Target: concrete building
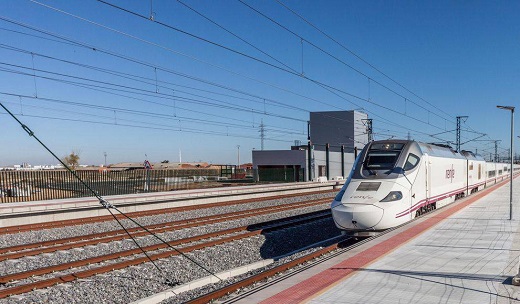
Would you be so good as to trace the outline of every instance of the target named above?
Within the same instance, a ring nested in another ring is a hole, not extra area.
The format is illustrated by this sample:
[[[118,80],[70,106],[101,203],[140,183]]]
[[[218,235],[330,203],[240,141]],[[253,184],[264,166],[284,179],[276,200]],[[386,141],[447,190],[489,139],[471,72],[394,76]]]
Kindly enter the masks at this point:
[[[299,145],[291,147],[291,150],[275,150],[253,151],[253,168],[256,173],[255,179],[259,181],[295,181],[326,180],[345,178],[349,173],[354,162],[357,151],[363,148],[368,142],[367,126],[368,120],[367,114],[357,111],[332,111],[328,112],[310,112],[310,135],[311,139],[309,145]]]
[[[353,110],[355,111],[337,111],[315,112],[310,112],[310,137],[315,150],[326,151],[325,145],[329,144],[330,151],[341,152],[341,146],[344,146],[346,151],[352,152],[354,148],[361,149],[368,143],[367,127],[371,124],[366,113]]]

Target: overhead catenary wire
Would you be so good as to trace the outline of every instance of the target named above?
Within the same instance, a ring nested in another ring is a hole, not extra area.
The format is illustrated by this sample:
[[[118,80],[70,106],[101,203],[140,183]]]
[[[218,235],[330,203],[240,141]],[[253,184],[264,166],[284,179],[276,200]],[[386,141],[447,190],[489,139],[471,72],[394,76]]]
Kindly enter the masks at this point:
[[[145,250],[139,244],[133,236],[128,231],[117,217],[112,211],[112,209],[116,211],[123,216],[161,242],[164,243],[167,247],[172,249],[188,260],[219,280],[219,282],[223,280],[214,273],[193,259],[188,256],[165,240],[145,227],[112,204],[105,199],[94,190],[82,179],[62,160],[49,148],[42,142],[28,126],[24,124],[7,108],[0,101],[0,106],[16,121],[29,136],[33,138],[47,151],[57,160],[87,189],[98,199],[101,206],[108,210],[111,215],[129,236],[140,250],[144,253],[147,258],[159,271],[159,272],[164,274],[164,271],[158,267]],[[178,284],[180,282],[174,282],[167,278],[166,278],[165,283],[170,286]]]
[[[59,39],[63,39],[68,42],[92,50],[96,52],[100,52],[136,63],[151,67],[156,66],[138,59],[133,58],[102,49],[103,48],[96,47],[64,37],[60,35],[54,34],[44,30],[38,29],[28,25],[0,16],[0,19],[10,23],[36,31]],[[272,87],[307,99],[325,104],[330,106],[330,105],[314,98],[310,98],[306,96],[290,90],[274,85],[268,83],[257,79],[234,72],[230,73],[264,84],[268,85]],[[161,68],[165,71],[199,81],[204,81],[199,78],[195,78],[191,76],[173,71],[169,69]],[[411,130],[409,128],[405,127],[399,125],[394,122],[391,122],[383,118],[383,119],[391,124],[407,130]],[[211,83],[219,87],[226,87],[213,83]],[[359,108],[361,107],[359,105],[353,104]],[[335,92],[331,92],[335,95],[338,94]],[[343,96],[339,96],[340,98],[345,99]],[[223,70],[230,71],[225,69]]]
[[[350,49],[333,37],[325,32],[321,29],[312,23],[306,18],[301,15],[280,0],[274,0],[278,3],[292,13],[301,19],[306,23],[326,37],[335,43],[355,57],[388,79],[414,96],[423,101],[432,107],[445,114],[450,117],[452,115],[439,108],[423,98],[419,96],[415,93],[406,87],[372,64]]]
[[[236,38],[250,46],[261,53],[267,56],[278,63],[289,69],[294,70],[294,69],[277,59],[273,56],[264,51],[259,48],[238,35],[231,31],[226,28],[212,19],[201,13],[181,0],[177,0],[177,2],[184,6],[193,12],[210,22],[221,29],[225,31]]]
[[[288,134],[287,129],[285,129],[286,131],[282,129],[274,128],[268,128],[273,132],[284,132]],[[17,96],[22,95],[20,94],[4,92],[2,92],[6,95]],[[90,89],[93,89],[87,86],[83,86],[82,84],[74,83],[76,85]],[[47,98],[39,98],[39,100],[51,100],[53,99]],[[26,95],[23,95],[24,97],[29,98],[36,98],[31,96]],[[300,131],[295,132],[293,129],[292,133],[295,134],[300,134]],[[207,132],[207,134],[217,134],[219,133],[211,132]],[[111,94],[115,94],[112,92],[107,92],[107,93]],[[161,104],[159,105],[169,106],[171,105],[168,105]],[[250,126],[246,126],[246,128],[251,128]],[[126,97],[132,98],[133,97],[125,96]],[[76,103],[77,106],[80,103]],[[116,95],[123,96],[119,94],[118,94]],[[121,111],[123,110],[119,109],[117,109]],[[190,118],[188,118],[192,120],[194,119]],[[244,137],[244,136],[238,136],[240,137]],[[9,71],[12,72],[16,72],[14,71]],[[246,138],[251,138],[249,137],[245,137]],[[73,103],[75,102],[71,102],[69,103]],[[115,109],[111,109],[112,111]],[[227,124],[228,126],[231,124]],[[201,133],[203,132],[199,132],[197,133]],[[172,117],[175,118],[175,116]],[[179,118],[176,119],[179,120]],[[226,135],[229,136],[229,134]],[[149,102],[151,101],[146,101]]]
[[[66,43],[76,46],[85,48],[95,52],[103,53],[124,60],[166,72],[175,75],[223,89],[228,90],[253,97],[272,103],[279,103],[279,102],[269,98],[263,97],[246,92],[242,90],[238,90],[225,85],[210,81],[184,73],[181,73],[168,68],[163,67],[135,58],[127,56],[85,43],[80,42],[76,40],[28,25],[2,16],[0,16],[0,20],[1,20],[41,33],[62,40]],[[324,102],[298,93],[270,83],[245,75],[217,66],[219,68],[225,71],[243,78],[254,81],[261,84],[292,94],[296,96],[327,105],[335,108],[336,106]],[[44,37],[36,36],[35,37],[43,39],[49,39]],[[31,35],[26,33],[22,33],[26,35]],[[56,42],[56,40],[51,39],[51,40]],[[210,65],[213,64],[205,62]]]
[[[357,99],[369,102],[373,104],[378,105],[377,103],[371,102],[369,100],[339,89],[333,87],[317,80],[308,77],[291,69],[283,68],[236,50],[230,48],[223,45],[201,37],[159,21],[155,20],[153,22],[170,29],[221,48],[255,61],[291,74],[295,76],[299,76],[321,86],[338,91],[342,93]],[[349,65],[335,56],[334,56],[301,36],[291,31],[282,25],[240,0],[240,2],[249,7],[263,16],[274,22],[303,40],[342,63],[358,72],[366,77],[369,77],[367,75]],[[123,11],[143,19],[149,20],[143,15],[116,5],[103,0],[97,0],[97,1]],[[129,36],[128,34],[118,31],[83,18],[46,5],[44,6],[80,19],[123,34]],[[376,83],[401,97],[406,98],[403,96],[384,85],[376,81],[373,81]],[[130,35],[131,37],[147,43],[151,43],[158,46],[157,44]],[[404,115],[397,111],[393,111],[397,114]],[[42,4],[33,0],[29,0],[38,4]],[[427,110],[427,109],[415,103],[419,107]]]
[[[196,130],[185,128],[184,127],[183,131],[189,131],[195,133],[206,134],[210,134],[230,136],[230,132],[205,132],[201,130]],[[59,81],[70,84],[80,85],[82,86],[86,84],[67,81],[38,75],[36,76],[43,79]],[[149,128],[151,129],[168,130],[172,130],[171,127],[165,125],[155,128]],[[14,73],[23,74],[29,76],[32,74],[8,70]],[[74,121],[80,122],[86,122],[95,123],[94,121],[76,120]],[[268,140],[273,140],[277,137],[269,137]],[[149,91],[150,95],[155,93],[153,91]],[[59,119],[62,120],[73,121],[69,119]],[[124,124],[127,126],[136,126],[134,125]],[[43,100],[49,99],[47,98],[40,98]],[[9,94],[14,95],[18,96],[18,94]],[[122,125],[116,123],[114,125]],[[245,136],[237,136],[239,137],[243,137]],[[245,137],[247,138],[253,138],[251,137]],[[98,85],[94,87],[99,87]],[[299,134],[298,132],[294,134]],[[428,133],[423,133],[426,135]],[[0,67],[0,71],[2,70]],[[189,99],[192,101],[194,100]],[[89,85],[87,86],[93,86]],[[170,98],[170,96],[167,97]],[[47,71],[42,71],[45,72]],[[113,123],[108,123],[111,124]]]
[[[90,66],[76,63],[70,61],[57,59],[57,58],[39,54],[40,55],[45,58],[49,58],[53,60],[63,61],[64,62],[72,64],[77,64],[80,66],[97,70],[108,73],[112,75],[116,75],[120,76],[119,73],[115,72],[112,70],[108,70]],[[33,53],[26,50],[22,50],[18,48],[7,46],[0,44],[0,47],[4,47],[10,50],[28,53]],[[310,111],[303,109],[299,108],[300,110],[308,112]],[[339,119],[339,118],[331,116],[330,117],[330,118],[335,119]],[[125,75],[120,77],[123,77],[130,75],[128,74],[123,74]],[[269,115],[265,110],[264,109],[264,114]],[[138,77],[134,75],[130,76],[136,77]],[[153,84],[150,81],[149,84]],[[294,108],[298,108],[296,107],[292,106]],[[335,94],[334,92],[331,93]],[[199,95],[194,95],[197,96]]]
[[[418,95],[394,79],[348,48],[343,44],[329,35],[312,23],[279,0],[274,0],[279,4],[329,39],[354,56],[397,85],[435,109],[447,115],[452,119],[453,118],[450,114],[434,105]],[[339,59],[318,47],[318,46],[314,44],[270,17],[262,13],[258,10],[247,4],[242,0],[238,0],[243,4],[260,15],[274,23],[297,37],[302,41],[304,40],[321,51],[341,62]],[[368,78],[369,84],[369,97],[370,95],[370,82],[372,79],[367,75],[349,65],[346,65],[350,68]],[[397,93],[395,94],[404,98],[406,103],[408,98]],[[473,130],[474,133],[483,134],[484,133]],[[465,142],[469,143],[477,138]],[[411,100],[410,100],[412,103],[417,104]],[[452,120],[448,120],[453,124]],[[422,107],[421,108],[426,110],[426,108]]]
[[[368,79],[398,96],[402,98],[406,98],[406,97],[394,90],[385,85],[380,82],[370,78],[367,74],[354,67],[343,60],[332,54],[303,36],[291,30],[277,21],[256,9],[242,0],[237,0],[241,3],[255,12],[278,26],[298,38],[304,41],[318,50],[342,64]],[[413,103],[417,106],[423,109],[429,111],[426,108],[418,104],[412,100],[408,98],[409,101]],[[439,115],[434,114],[440,118],[444,118]]]
[[[212,134],[226,136],[230,136],[229,132],[223,133],[224,132],[219,133],[213,132],[206,132],[199,130],[192,130],[194,129],[189,130],[185,127],[183,131],[188,132],[206,134]],[[167,126],[161,126],[159,127],[149,127],[149,129],[164,130],[172,130],[171,127]],[[64,119],[60,119],[59,120],[73,121],[82,122],[95,123],[99,123],[101,122],[92,121],[78,120]],[[137,127],[141,127],[140,126],[130,125],[132,124],[103,123],[106,124],[113,124],[121,126]],[[266,139],[272,140],[276,140],[275,137],[270,137]],[[43,117],[40,115],[37,116],[35,115],[32,117],[49,118],[47,117]],[[235,135],[233,135],[239,137],[243,137],[245,136]],[[182,131],[182,128],[181,130],[178,131]]]
[[[105,50],[101,48],[86,44],[55,34],[42,30],[33,27],[4,17],[0,16],[0,20],[15,24],[19,26],[33,30],[59,39],[63,39],[68,42],[78,46],[86,48],[96,52],[101,52],[111,56],[126,60],[149,67],[160,69],[166,72],[193,80],[198,81],[217,87],[258,98],[274,104],[283,104],[278,101],[271,99],[255,95],[242,91],[230,88],[230,87],[220,84],[182,73],[177,72],[163,67],[159,67],[150,63],[113,52]],[[343,109],[341,108],[324,102],[314,98],[309,97],[273,84],[247,76],[222,68],[226,71],[245,78],[280,90],[294,95],[300,97],[339,109]]]
[[[327,85],[318,81],[305,77],[303,77],[328,90],[334,90],[352,97],[362,100],[380,107],[386,110],[391,111],[397,114],[403,115],[404,114],[400,112],[392,109],[378,104],[374,102],[369,98],[366,99],[349,93]],[[338,60],[350,67],[349,65],[325,51],[299,35],[286,28],[284,28],[303,40],[310,43],[317,48]],[[107,1],[98,0],[98,1],[109,5],[138,16],[143,18],[145,17],[120,7],[106,2]],[[380,83],[374,80],[374,82],[386,88],[394,93],[399,96],[406,99],[406,97],[394,91]],[[431,125],[430,121],[426,122],[416,118],[406,115],[405,116],[413,120]],[[215,24],[216,23],[202,14],[190,7],[189,8],[206,19]],[[427,110],[429,115],[430,111],[423,107],[412,101],[410,101],[422,109]],[[369,76],[357,70],[356,71],[360,73],[369,79],[371,79]],[[292,74],[296,75],[298,72],[291,68]],[[173,29],[172,27],[167,25],[161,22],[160,24]],[[228,32],[231,33],[229,30],[223,28],[222,26],[218,25],[221,29],[222,28]],[[234,36],[239,38],[241,41],[245,41],[234,34]],[[357,106],[360,106],[350,101],[349,102]],[[445,119],[434,113],[438,117]],[[440,128],[435,125],[434,127]],[[270,19],[269,17],[265,16],[265,17]],[[273,20],[273,22],[277,22]]]
[[[257,62],[296,76],[301,77],[321,87],[330,89],[354,98],[377,106],[416,121],[438,128],[437,126],[411,116],[406,115],[400,112],[381,105],[375,102],[348,92],[324,83],[322,82],[286,68],[275,65],[255,57],[233,49],[199,36],[193,34],[178,28],[156,20],[153,20],[154,24],[160,25],[172,30],[176,31],[194,38],[224,49]],[[114,29],[64,11],[38,2],[34,0],[30,0],[30,1],[56,11],[79,19],[104,28],[142,42],[152,45],[177,54],[182,54],[172,49],[144,39]],[[146,16],[102,0],[96,0],[99,2],[115,8],[145,20],[150,21]],[[197,59],[195,60],[214,66],[216,65]],[[182,55],[194,60],[194,57],[183,54]],[[348,100],[346,100],[356,106],[360,107]],[[421,105],[415,104],[419,107],[424,108]],[[229,72],[229,69],[226,69],[219,67],[225,70]],[[404,98],[405,97],[396,93],[400,96]],[[312,45],[318,48],[318,46]],[[237,72],[231,72],[235,74]]]
[[[79,45],[79,43],[73,43],[60,39],[54,39],[5,28],[0,27],[0,30],[11,32],[58,43],[63,43],[72,46],[86,47],[87,48],[96,51],[100,51],[106,54],[130,61],[139,64],[147,65],[156,69],[175,75],[187,78],[199,82],[233,92],[242,94],[261,101],[264,105],[267,102],[272,105],[280,105],[280,106],[298,110],[309,111],[304,109],[275,100],[270,98],[264,97],[216,83],[205,80],[194,76],[173,71],[173,70],[148,63],[134,61],[136,60],[129,57],[126,57],[120,54],[112,53],[87,45]],[[84,67],[114,72],[113,70],[105,69],[58,58],[38,53],[34,53],[35,55]],[[244,99],[244,97],[240,97],[192,87],[183,85],[170,83],[163,81],[158,82],[195,90],[228,97]],[[25,50],[3,44],[2,45],[4,48],[20,52],[31,53],[30,51]],[[116,74],[143,78],[145,77],[128,74],[129,73],[116,72]],[[37,31],[35,28],[26,27],[26,28]],[[250,101],[256,101],[253,99],[247,99]]]
[[[170,120],[180,121],[189,121],[199,123],[204,123],[209,125],[233,127],[240,129],[249,129],[256,130],[257,128],[249,125],[241,124],[237,124],[229,122],[225,123],[226,122],[210,121],[211,120],[193,118],[181,116],[180,115],[176,116],[170,114],[158,113],[148,111],[136,110],[107,106],[90,104],[60,99],[41,97],[36,97],[28,95],[18,94],[10,92],[0,91],[0,94],[8,96],[18,96],[20,99],[23,98],[49,102],[60,104],[107,111],[111,112],[116,111],[114,112],[126,113],[134,115],[145,116]],[[297,135],[301,135],[301,131],[291,130],[287,129],[267,128],[268,131],[277,133],[279,132],[287,135],[292,134]]]
[[[67,74],[53,72],[46,70],[36,69],[36,71],[53,75],[90,82],[90,83],[82,83],[39,75],[36,75],[38,78],[72,84],[78,84],[124,92],[146,96],[155,97],[163,99],[187,101],[214,107],[222,108],[245,112],[250,112],[252,109],[245,107],[241,107],[234,105],[219,105],[206,101],[190,98],[173,96],[153,90],[140,89],[135,87],[124,85],[82,77],[75,76]],[[303,122],[307,121],[304,119],[294,118],[289,116],[272,113],[266,114],[259,110],[255,110],[255,113],[262,114],[295,121]],[[6,69],[0,69],[7,72],[28,76],[34,76],[30,73]],[[24,69],[30,69],[29,67],[2,62],[0,62],[1,65]],[[103,85],[108,85],[112,87],[101,86]],[[95,83],[97,84],[89,84],[91,83]]]
[[[437,126],[400,112],[381,105],[368,99],[356,95],[337,88],[326,84],[322,82],[308,77],[292,69],[283,68],[235,50],[196,35],[189,33],[178,28],[156,20],[154,20],[154,23],[187,35],[193,38],[198,39],[216,46],[221,47],[227,50],[258,62],[280,70],[293,75],[294,76],[299,76],[323,88],[336,91],[359,100],[372,104],[395,113],[396,114],[405,116],[413,120],[438,128]],[[348,64],[299,35],[293,32],[282,25],[243,2],[244,1],[238,0],[242,3],[280,26],[325,53],[346,65],[350,67]],[[147,19],[145,16],[124,8],[103,0],[97,0],[97,1],[143,19]],[[405,97],[376,81],[374,82],[403,98]],[[355,70],[366,77],[368,76],[355,68]],[[347,99],[347,101],[358,107],[358,105]],[[419,107],[427,110],[427,109],[411,101]],[[78,17],[83,20],[84,18]],[[105,28],[109,27],[103,26]]]
[[[188,128],[185,127],[178,131],[196,133],[203,134],[207,134],[227,136],[232,136],[244,138],[257,138],[255,137],[241,135],[234,133],[224,132],[210,131],[206,131],[198,129]],[[176,130],[170,126],[166,126],[162,125],[165,128],[149,128],[151,129],[172,130]],[[93,121],[76,120],[79,122],[90,122],[92,123]],[[271,132],[278,133],[276,132],[281,132],[275,129],[271,129]],[[303,136],[303,133],[295,132],[292,134],[297,134]],[[146,124],[149,124],[158,125],[155,123],[146,122]],[[62,120],[71,121],[73,120],[65,119],[59,119]],[[122,126],[122,124],[121,124],[117,124],[115,125]],[[286,140],[282,142],[291,142]],[[272,140],[271,138],[267,138],[265,139]],[[135,126],[133,125],[125,125],[128,126]],[[113,124],[111,123],[104,123],[107,124]],[[283,132],[286,134],[287,136],[287,132]],[[177,119],[175,119],[179,121],[181,120]],[[18,95],[16,94],[11,94],[14,95]],[[250,127],[248,126],[248,128],[252,128]]]
[[[199,134],[213,135],[239,138],[256,139],[257,137],[235,133],[211,131],[185,127],[179,127],[147,122],[139,122],[139,121],[123,119],[119,118],[116,123],[113,116],[100,117],[99,115],[91,115],[99,120],[78,119],[63,117],[55,117],[31,114],[24,113],[22,116],[60,121],[77,122],[101,125],[112,125],[120,127],[127,127],[152,130],[180,132]],[[80,114],[87,116],[83,113],[70,111],[51,109],[42,107],[30,106],[26,105],[26,107],[38,108],[39,109],[57,111],[61,113]],[[265,137],[266,140],[290,143],[290,140],[282,140],[272,137]],[[105,118],[112,121],[100,121],[99,118]],[[141,123],[140,125],[135,123]]]
[[[98,49],[94,48],[93,49],[94,51],[98,51]],[[409,130],[409,128],[404,127],[404,128]]]
[[[50,6],[42,4],[36,1],[30,0],[32,2],[39,4],[43,6],[60,12],[65,14],[70,15],[85,21],[95,24],[104,28],[105,28],[109,29],[114,30],[110,28],[88,20],[75,15],[70,14],[61,10],[59,10]],[[116,31],[116,32],[125,34],[127,36],[133,37],[135,36],[129,35],[120,31]],[[146,40],[138,38],[137,39],[141,41],[146,41]],[[158,67],[154,67],[155,71],[157,68]],[[193,59],[190,55],[189,57],[192,59]],[[296,72],[293,72],[293,74],[296,74]],[[260,82],[266,84],[268,83],[262,82]],[[206,63],[212,65],[212,64],[205,62]],[[157,44],[151,43],[155,45]],[[265,98],[263,98],[264,100],[265,102]],[[317,101],[319,100],[315,100],[313,101]],[[227,70],[228,72],[230,71],[228,70]],[[278,87],[277,87],[277,88],[281,89]],[[218,67],[221,68],[223,67]],[[259,80],[254,80],[257,81]]]
[[[212,19],[208,17],[192,7],[179,0],[176,1],[180,3],[198,15],[230,34],[236,38],[250,46],[259,51],[263,54],[268,56],[270,58],[281,64],[287,68],[291,69],[293,72],[297,73],[297,71],[267,53],[251,43],[231,31],[218,23]],[[301,58],[302,62],[301,69],[302,67],[301,74],[303,77],[303,45],[304,39],[299,35],[302,46],[302,53]],[[363,74],[361,75],[368,77],[369,82],[369,86],[371,78]],[[325,88],[325,89],[330,91],[330,89]],[[336,118],[335,116],[330,118]],[[369,98],[366,100],[370,100],[370,97]],[[404,97],[406,101],[406,99],[408,98]],[[370,96],[370,92],[369,95]]]
[[[27,50],[5,45],[0,43],[0,48],[3,48],[17,52],[29,54],[31,53],[44,58],[78,66],[100,72],[139,82],[139,83],[153,85],[157,86],[158,84],[152,83],[153,79],[132,74],[119,72],[112,69],[106,69],[94,66],[83,64],[68,60],[61,59],[51,56],[44,55],[40,53],[31,52]],[[223,103],[231,104],[231,103],[188,92],[161,85],[158,85],[159,88],[174,90],[178,93],[182,93]],[[191,89],[224,96],[242,100],[247,100],[258,103],[263,103],[259,101],[251,99],[245,99],[241,97],[204,90],[197,89],[185,86],[183,86]],[[277,102],[272,105],[297,110],[308,113],[310,111],[306,109],[281,102]],[[169,84],[169,85],[178,86],[178,84],[175,84],[164,81],[158,81],[158,83]],[[263,115],[271,115],[264,110]],[[243,107],[245,110],[250,108]]]

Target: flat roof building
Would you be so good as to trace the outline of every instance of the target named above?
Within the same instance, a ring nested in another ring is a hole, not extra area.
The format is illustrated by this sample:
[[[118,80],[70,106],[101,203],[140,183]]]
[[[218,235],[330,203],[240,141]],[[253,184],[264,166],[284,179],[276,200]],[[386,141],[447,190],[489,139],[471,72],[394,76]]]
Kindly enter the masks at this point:
[[[310,136],[312,144],[314,144],[316,150],[325,151],[325,144],[329,144],[331,151],[340,151],[342,144],[347,151],[353,151],[354,148],[361,149],[368,143],[367,125],[369,124],[368,115],[363,112],[354,110],[352,111],[336,111],[314,112],[310,112]]]
[[[252,151],[253,169],[257,172],[255,179],[259,181],[308,181],[326,178],[327,180],[344,178],[349,174],[358,151],[364,147],[368,142],[367,124],[369,120],[367,114],[359,111],[330,111],[326,112],[310,112],[310,142],[306,145],[297,145],[288,150],[266,150],[260,151],[256,150]]]

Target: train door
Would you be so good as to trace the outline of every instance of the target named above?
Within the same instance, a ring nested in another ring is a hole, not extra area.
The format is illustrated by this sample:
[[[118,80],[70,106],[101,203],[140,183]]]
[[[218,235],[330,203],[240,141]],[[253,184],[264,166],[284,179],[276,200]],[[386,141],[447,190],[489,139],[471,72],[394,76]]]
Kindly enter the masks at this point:
[[[425,202],[427,202],[429,194],[430,174],[429,162],[427,153],[422,158],[420,165],[416,178],[411,187],[410,198],[410,206],[411,210],[417,209],[410,214],[412,218],[419,216],[427,211]]]
[[[425,155],[425,159],[426,177],[426,182],[425,186],[426,192],[426,200],[428,200],[428,202],[431,195],[431,177],[430,162],[428,158],[428,155]]]
[[[431,163],[429,159],[429,155],[425,154],[424,158],[425,174],[425,180],[423,184],[424,186],[424,199],[427,205],[426,206],[427,210],[432,210],[430,209],[429,208],[430,204],[431,190],[431,169],[430,167]]]
[[[474,166],[472,161],[471,163],[469,159],[467,159],[466,162],[466,182],[465,180],[466,185],[465,196],[468,196],[470,193],[470,188],[469,190],[470,184],[473,184],[473,178],[474,180],[473,173],[473,168]]]

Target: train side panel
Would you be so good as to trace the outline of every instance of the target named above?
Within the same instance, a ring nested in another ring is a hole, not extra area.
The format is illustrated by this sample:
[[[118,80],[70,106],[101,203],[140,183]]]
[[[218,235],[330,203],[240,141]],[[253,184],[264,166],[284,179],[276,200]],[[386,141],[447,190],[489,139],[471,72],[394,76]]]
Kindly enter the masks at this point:
[[[501,163],[496,165],[499,173],[499,181],[501,181],[509,178],[510,174],[510,164]]]
[[[469,195],[473,193],[481,190],[485,188],[487,176],[486,171],[486,162],[482,160],[468,160],[468,165],[467,163],[468,168],[467,170],[468,174],[467,179],[467,191],[466,195]]]
[[[510,165],[508,164],[500,163],[496,163],[492,162],[494,163],[487,163],[487,173],[488,177],[487,182],[489,184],[494,184],[504,180],[508,178],[510,173],[509,170]]]
[[[487,186],[492,185],[496,183],[496,163],[492,162],[488,162],[487,164],[486,162],[486,184]]]
[[[421,162],[421,166],[412,180],[411,190],[409,195],[410,199],[410,203],[409,219],[412,219],[422,214],[432,210],[433,206],[430,203],[428,199],[429,195],[428,183],[429,167],[429,155],[425,153],[422,156]],[[403,216],[399,212],[395,217]]]
[[[463,197],[466,190],[467,174],[467,166],[466,159],[458,158],[447,158],[430,156],[429,161],[428,191],[429,195],[428,200],[432,203],[436,203],[436,208],[441,207],[453,202],[457,198]]]

